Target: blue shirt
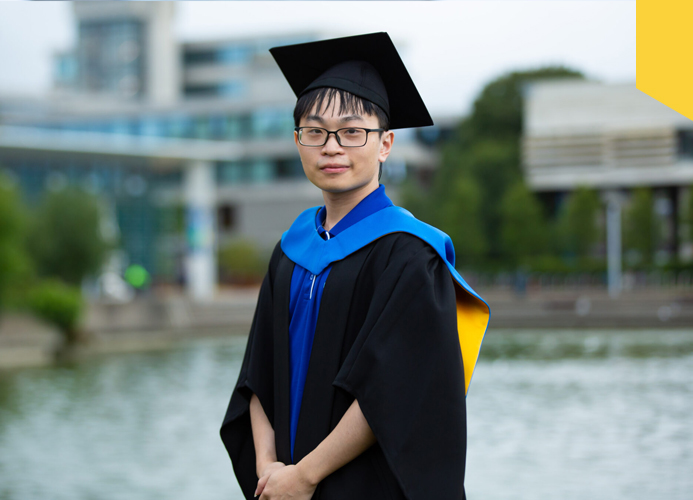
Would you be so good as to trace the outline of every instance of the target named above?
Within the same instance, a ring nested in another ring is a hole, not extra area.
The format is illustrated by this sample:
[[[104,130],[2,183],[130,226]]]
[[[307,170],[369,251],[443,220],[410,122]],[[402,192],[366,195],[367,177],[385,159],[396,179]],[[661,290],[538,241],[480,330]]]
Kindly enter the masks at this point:
[[[291,317],[289,329],[290,343],[290,429],[292,462],[298,420],[308,367],[322,294],[331,266],[327,267],[317,276],[296,263],[292,276],[290,294],[290,313]],[[328,232],[323,227],[327,211],[324,206],[315,214],[315,229],[324,240],[337,237],[339,233],[370,215],[393,204],[385,193],[384,186],[380,185],[376,190],[371,193],[356,206]]]

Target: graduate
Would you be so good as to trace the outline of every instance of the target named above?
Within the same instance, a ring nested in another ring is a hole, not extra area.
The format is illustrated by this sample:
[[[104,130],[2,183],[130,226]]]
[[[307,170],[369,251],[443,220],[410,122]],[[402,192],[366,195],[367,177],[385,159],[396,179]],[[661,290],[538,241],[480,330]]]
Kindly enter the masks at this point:
[[[245,498],[267,500],[464,500],[464,479],[466,448],[466,393],[489,320],[489,307],[456,272],[451,238],[392,204],[379,180],[380,169],[394,146],[394,129],[432,125],[431,117],[387,33],[376,33],[273,48],[271,52],[298,99],[294,113],[294,138],[307,178],[322,191],[325,205],[305,210],[282,236],[272,255],[261,289],[240,373],[220,431]]]

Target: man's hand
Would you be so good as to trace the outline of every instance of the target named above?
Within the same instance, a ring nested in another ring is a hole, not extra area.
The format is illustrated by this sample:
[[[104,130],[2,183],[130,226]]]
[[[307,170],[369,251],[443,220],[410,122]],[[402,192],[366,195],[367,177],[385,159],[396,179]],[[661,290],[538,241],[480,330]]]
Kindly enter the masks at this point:
[[[279,461],[270,463],[263,467],[254,495],[257,496],[261,494],[271,474],[276,471],[286,466],[285,464]]]
[[[310,482],[306,476],[302,474],[302,470],[294,465],[288,465],[275,470],[269,475],[259,500],[310,500],[315,492],[317,485]]]
[[[267,449],[272,452],[266,455],[274,457],[269,460],[258,460],[259,480],[255,495],[261,494],[260,500],[311,500],[318,483],[330,474],[355,458],[377,441],[363,414],[357,400],[354,400],[333,431],[310,453],[300,460],[298,464],[285,466],[282,462],[277,462],[272,440],[255,440],[268,443]],[[252,429],[255,433],[255,424]]]

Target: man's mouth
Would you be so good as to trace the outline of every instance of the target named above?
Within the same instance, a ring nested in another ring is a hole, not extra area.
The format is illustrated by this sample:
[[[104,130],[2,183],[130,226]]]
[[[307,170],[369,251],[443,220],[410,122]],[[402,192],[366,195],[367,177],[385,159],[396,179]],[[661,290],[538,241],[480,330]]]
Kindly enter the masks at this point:
[[[338,173],[346,171],[349,167],[347,165],[337,164],[327,164],[321,167],[320,166],[320,170],[326,173]]]

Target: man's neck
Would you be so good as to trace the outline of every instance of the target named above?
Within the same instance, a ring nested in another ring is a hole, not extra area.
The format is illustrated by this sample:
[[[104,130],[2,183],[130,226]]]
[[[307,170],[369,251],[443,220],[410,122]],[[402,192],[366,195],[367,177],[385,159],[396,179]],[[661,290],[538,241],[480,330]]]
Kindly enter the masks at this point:
[[[375,181],[351,191],[339,193],[334,193],[323,191],[323,195],[326,211],[326,218],[323,227],[326,230],[330,230],[357,205],[365,198],[379,187],[379,183]]]

